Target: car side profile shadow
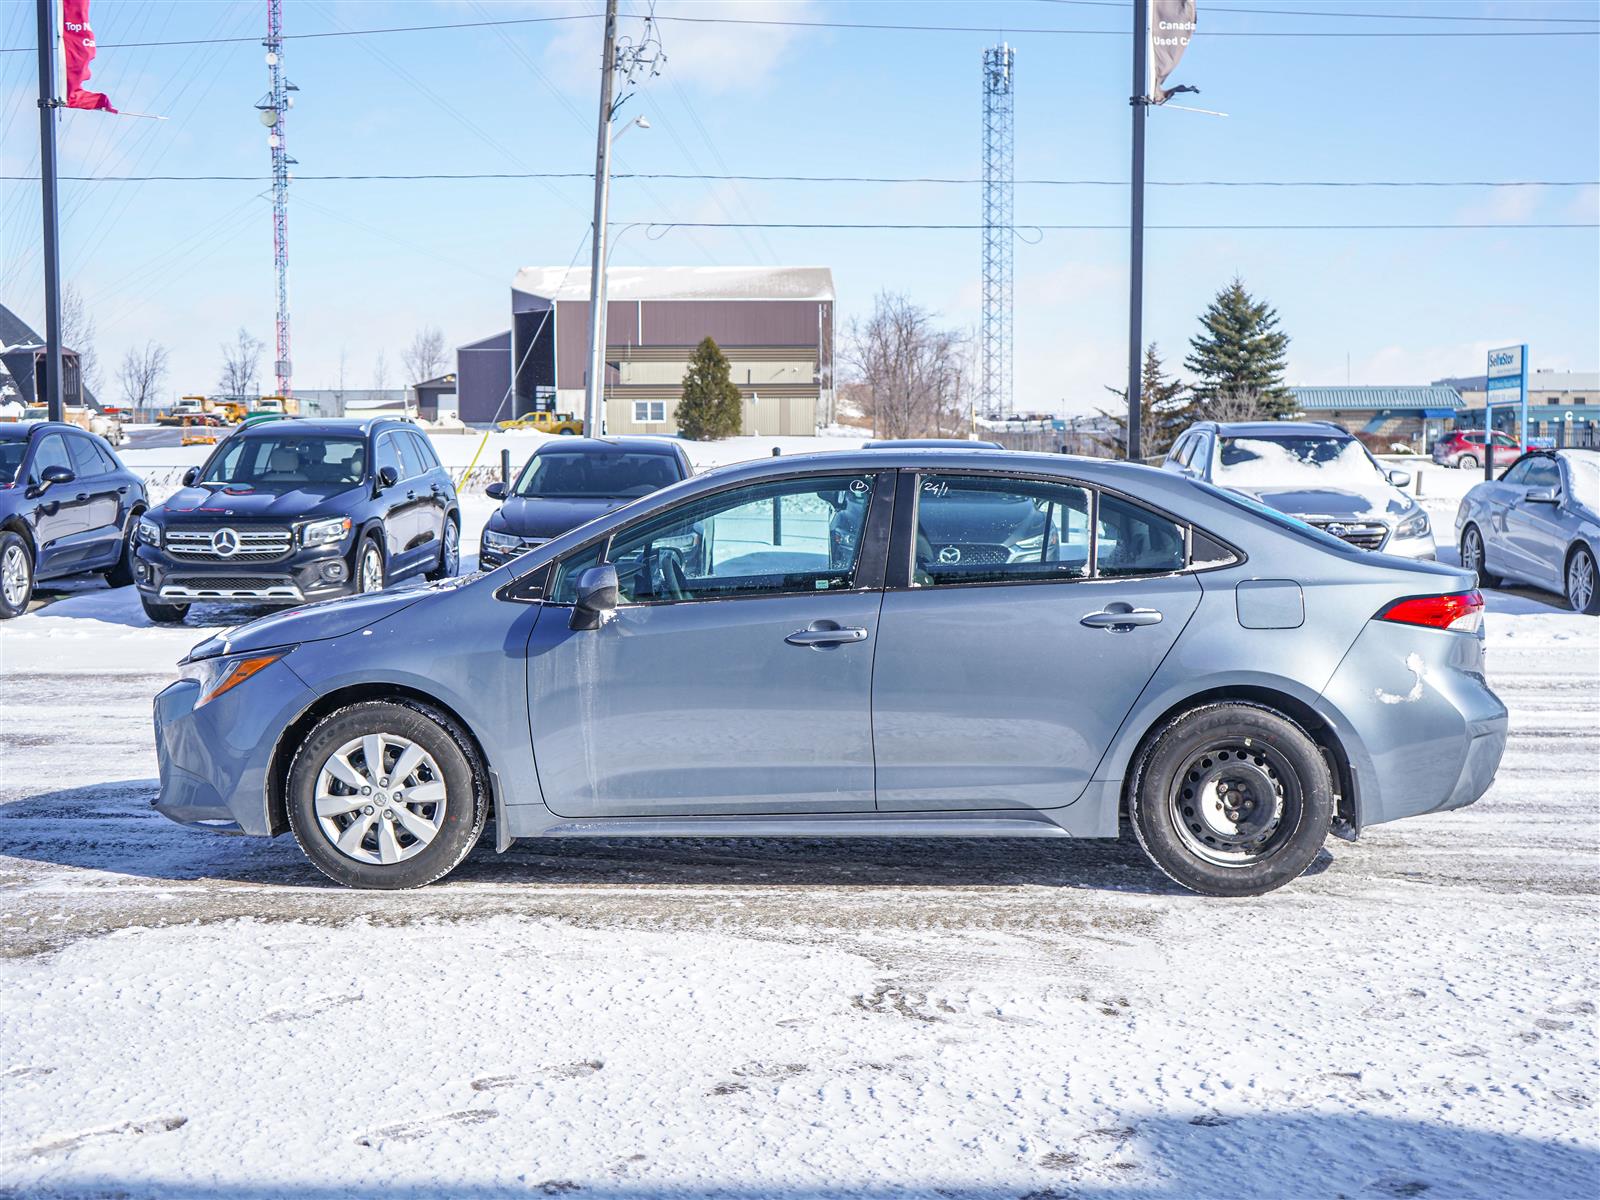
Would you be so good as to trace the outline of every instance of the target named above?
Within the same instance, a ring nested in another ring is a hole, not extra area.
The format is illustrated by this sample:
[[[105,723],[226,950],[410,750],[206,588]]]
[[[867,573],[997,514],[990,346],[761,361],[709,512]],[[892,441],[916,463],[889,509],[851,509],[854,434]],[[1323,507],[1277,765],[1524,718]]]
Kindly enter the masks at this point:
[[[499,1165],[499,1155],[516,1152],[516,1182],[465,1181],[447,1167],[422,1168],[406,1181],[313,1183],[286,1178],[274,1183],[230,1182],[225,1174],[194,1183],[168,1177],[147,1185],[135,1174],[61,1173],[50,1195],[154,1197],[177,1200],[264,1200],[290,1193],[302,1200],[426,1200],[569,1194],[593,1200],[683,1200],[688,1196],[736,1200],[881,1200],[917,1196],[970,1200],[1228,1200],[1232,1198],[1336,1196],[1571,1200],[1592,1195],[1600,1180],[1600,1155],[1586,1146],[1456,1125],[1442,1125],[1357,1112],[1256,1115],[1212,1112],[1123,1114],[1124,1125],[1077,1129],[1064,1120],[1055,1139],[1023,1139],[1030,1152],[987,1177],[942,1169],[899,1174],[893,1183],[778,1183],[726,1156],[685,1185],[680,1174],[660,1182],[615,1177],[631,1168],[650,1170],[650,1162],[627,1134],[607,1129],[576,1137],[561,1153],[548,1154],[535,1175],[523,1162],[529,1149],[525,1124],[485,1107],[469,1137],[479,1161]],[[627,1164],[603,1173],[565,1165],[563,1160],[601,1158]],[[384,1146],[369,1138],[358,1143],[351,1133],[351,1165]]]
[[[557,838],[519,840],[503,855],[494,852],[492,826],[465,863],[430,892],[462,886],[560,886],[995,887],[1052,887],[1163,895],[1190,895],[1151,866],[1132,841],[994,838]],[[288,888],[336,887],[309,864],[289,835],[266,841],[177,827],[147,807],[158,781],[144,778],[36,794],[0,803],[0,852],[13,859],[175,882],[213,880]],[[1318,875],[1334,862],[1325,848],[1305,874]]]

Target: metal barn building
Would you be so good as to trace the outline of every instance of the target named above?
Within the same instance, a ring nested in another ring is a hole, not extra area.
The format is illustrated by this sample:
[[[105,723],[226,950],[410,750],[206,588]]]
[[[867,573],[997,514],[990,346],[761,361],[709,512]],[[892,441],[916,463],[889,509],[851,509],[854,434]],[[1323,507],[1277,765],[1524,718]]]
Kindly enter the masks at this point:
[[[817,267],[625,267],[608,271],[605,406],[608,434],[676,433],[676,408],[689,359],[702,339],[712,337],[730,361],[730,376],[744,399],[744,433],[767,435],[810,434],[833,383],[835,298],[831,270]],[[459,416],[469,424],[496,421],[542,409],[582,413],[586,382],[590,283],[588,269],[540,267],[519,271],[512,285],[511,330],[459,348],[457,359]]]

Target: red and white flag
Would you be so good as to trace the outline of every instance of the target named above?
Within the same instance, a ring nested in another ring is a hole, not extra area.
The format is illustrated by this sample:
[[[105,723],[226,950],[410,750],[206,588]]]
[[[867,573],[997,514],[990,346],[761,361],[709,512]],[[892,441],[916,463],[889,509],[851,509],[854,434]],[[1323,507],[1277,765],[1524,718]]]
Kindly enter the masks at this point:
[[[65,66],[66,106],[75,109],[102,110],[112,113],[117,112],[105,94],[86,90],[83,85],[90,75],[90,64],[97,52],[89,15],[90,0],[63,0],[63,51]]]

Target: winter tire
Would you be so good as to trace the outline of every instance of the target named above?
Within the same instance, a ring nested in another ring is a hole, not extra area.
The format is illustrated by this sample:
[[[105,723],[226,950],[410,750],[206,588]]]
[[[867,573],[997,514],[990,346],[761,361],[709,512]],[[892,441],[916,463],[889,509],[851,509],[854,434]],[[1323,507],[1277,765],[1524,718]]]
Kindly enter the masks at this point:
[[[386,565],[382,548],[375,538],[369,536],[361,541],[354,574],[355,590],[358,594],[381,592],[387,584]]]
[[[26,612],[32,595],[34,583],[34,569],[33,558],[26,541],[15,532],[7,531],[0,534],[0,619],[14,618]]]
[[[188,613],[190,605],[185,603],[175,604],[162,603],[141,594],[140,599],[142,608],[149,619],[158,624],[175,624],[183,622]]]
[[[1203,706],[1175,717],[1155,733],[1138,762],[1130,796],[1130,820],[1140,845],[1155,864],[1178,884],[1207,896],[1251,896],[1266,893],[1300,876],[1322,848],[1334,816],[1333,781],[1321,750],[1300,727],[1272,709],[1243,702]]]
[[[1600,577],[1597,573],[1596,561],[1591,551],[1585,546],[1579,545],[1568,556],[1565,574],[1567,600],[1573,611],[1587,615],[1600,615]]]
[[[142,512],[136,511],[130,515],[127,528],[123,536],[119,556],[115,564],[105,572],[104,576],[109,586],[115,588],[130,586],[135,582],[134,569],[135,544],[134,535]]]
[[[1468,524],[1462,534],[1460,546],[1460,557],[1463,568],[1476,572],[1479,586],[1490,587],[1499,587],[1503,582],[1503,578],[1487,570],[1485,545],[1480,531],[1475,524]]]
[[[487,818],[487,800],[476,776],[464,734],[442,713],[418,702],[364,702],[335,711],[315,726],[296,750],[287,778],[286,807],[290,828],[312,865],[336,882],[358,888],[403,889],[424,886],[450,873],[468,854],[479,839]]]
[[[459,573],[460,561],[459,547],[460,543],[459,527],[454,517],[448,517],[445,522],[438,566],[426,575],[428,580],[439,580],[455,576]]]

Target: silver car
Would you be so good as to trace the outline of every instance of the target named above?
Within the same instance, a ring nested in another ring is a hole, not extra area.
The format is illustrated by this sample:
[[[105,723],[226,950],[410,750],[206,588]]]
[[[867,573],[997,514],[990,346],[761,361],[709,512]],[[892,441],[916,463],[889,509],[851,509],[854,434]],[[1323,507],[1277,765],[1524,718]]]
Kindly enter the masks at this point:
[[[259,836],[291,831],[317,868],[345,885],[391,889],[430,883],[458,866],[493,816],[496,846],[539,837],[1113,837],[1130,828],[1155,864],[1182,885],[1210,895],[1255,895],[1300,876],[1332,834],[1352,839],[1367,825],[1469,805],[1491,785],[1506,741],[1506,710],[1485,683],[1480,598],[1468,571],[1367,553],[1234,494],[1141,465],[989,450],[878,449],[774,458],[709,472],[629,503],[487,572],[424,590],[385,592],[263,619],[198,645],[154,707],[161,782],[155,809],[182,823]]]
[[[1322,421],[1210,422],[1195,423],[1176,440],[1162,467],[1247,495],[1363,549],[1422,559],[1436,558],[1436,548],[1428,515],[1417,501],[1402,490],[1412,481],[1410,472],[1400,469],[1385,470],[1358,439],[1336,425]]]
[[[1520,458],[1497,479],[1476,485],[1463,499],[1457,512],[1456,527],[1462,564],[1486,586],[1498,586],[1503,580],[1513,579],[1564,595],[1573,611],[1600,616],[1600,580],[1597,576],[1597,557],[1600,553],[1600,451],[1590,450],[1535,451]]]

